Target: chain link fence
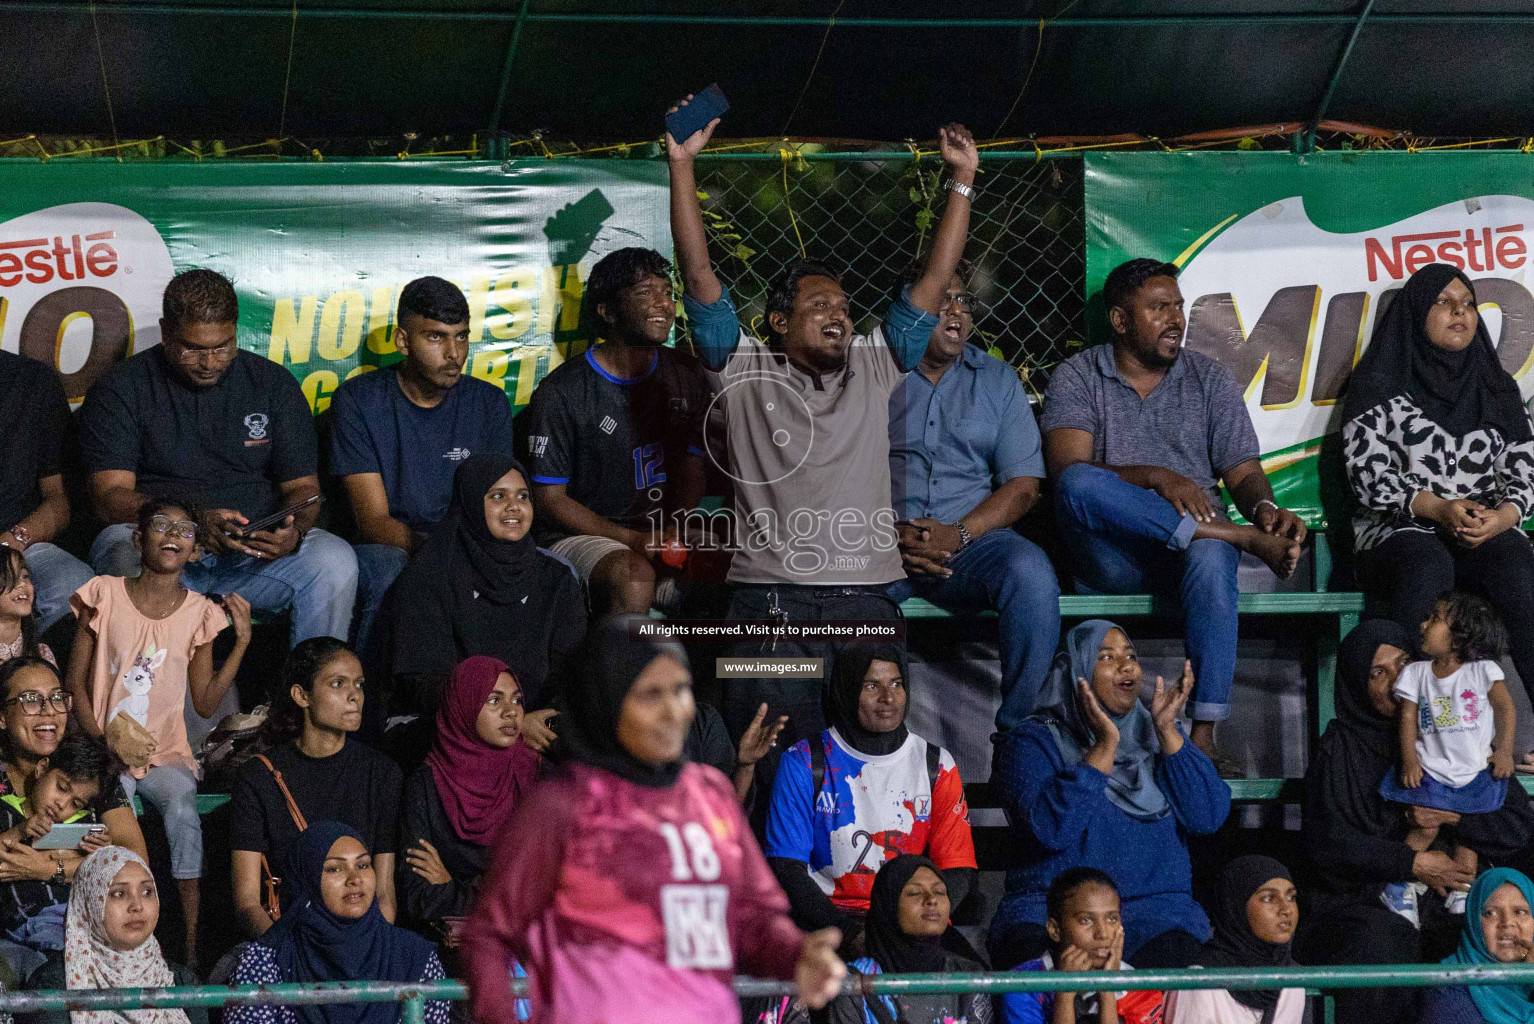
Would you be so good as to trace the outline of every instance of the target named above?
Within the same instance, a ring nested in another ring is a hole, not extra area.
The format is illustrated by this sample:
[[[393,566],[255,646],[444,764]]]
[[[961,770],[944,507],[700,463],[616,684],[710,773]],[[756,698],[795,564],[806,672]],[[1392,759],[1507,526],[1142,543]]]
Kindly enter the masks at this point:
[[[760,318],[768,283],[792,260],[804,254],[846,269],[844,280],[860,332],[871,330],[896,292],[903,272],[924,253],[945,203],[943,164],[934,157],[915,158],[909,153],[800,153],[787,156],[703,157],[698,162],[699,189],[719,273],[730,287],[744,320],[765,334]],[[1029,159],[984,159],[966,257],[971,266],[969,286],[978,298],[974,340],[1015,367],[1028,390],[1041,393],[1051,368],[1082,344],[1085,330],[1084,293],[1085,262],[1083,167],[1081,159]]]

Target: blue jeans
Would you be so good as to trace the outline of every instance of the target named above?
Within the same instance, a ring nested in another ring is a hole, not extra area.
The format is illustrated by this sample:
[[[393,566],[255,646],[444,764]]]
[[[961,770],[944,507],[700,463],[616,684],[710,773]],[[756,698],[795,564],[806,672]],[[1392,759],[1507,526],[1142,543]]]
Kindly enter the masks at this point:
[[[172,877],[178,880],[196,879],[201,877],[203,866],[203,840],[197,808],[197,780],[192,771],[180,765],[167,764],[149,768],[143,779],[136,779],[125,771],[120,777],[126,795],[131,800],[136,792],[161,814],[171,855]]]
[[[374,622],[389,589],[407,564],[409,557],[404,550],[391,545],[375,544],[360,544],[354,546],[357,565],[357,589],[355,634],[353,638],[353,649],[359,652],[367,651]]]
[[[1219,721],[1227,719],[1235,666],[1238,629],[1237,568],[1241,554],[1228,543],[1208,538],[1193,540],[1198,523],[1190,516],[1182,516],[1158,494],[1125,482],[1110,470],[1078,462],[1058,477],[1055,488],[1056,522],[1073,562],[1078,588],[1100,593],[1170,593],[1179,595],[1185,615],[1186,647],[1197,684],[1188,714],[1196,721]]]
[[[34,608],[40,631],[46,631],[70,612],[70,597],[94,576],[89,566],[51,543],[36,543],[27,547],[23,556],[32,577],[35,591]]]
[[[914,593],[944,609],[995,609],[1000,617],[998,631],[1002,702],[995,719],[998,732],[1006,733],[1031,713],[1040,688],[1050,668],[1060,639],[1059,584],[1049,559],[1040,548],[1010,529],[995,529],[980,536],[946,563],[954,573],[947,578],[913,575],[890,586],[891,598],[901,602]]]
[[[316,636],[329,636],[345,641],[350,629],[357,590],[358,566],[351,544],[322,529],[312,529],[293,555],[273,561],[238,554],[210,555],[187,565],[181,581],[188,589],[202,594],[237,592],[255,608],[269,613],[291,613],[291,645]],[[93,542],[89,556],[97,574],[131,577],[141,572],[140,557],[132,542],[133,525],[117,524],[105,527]]]

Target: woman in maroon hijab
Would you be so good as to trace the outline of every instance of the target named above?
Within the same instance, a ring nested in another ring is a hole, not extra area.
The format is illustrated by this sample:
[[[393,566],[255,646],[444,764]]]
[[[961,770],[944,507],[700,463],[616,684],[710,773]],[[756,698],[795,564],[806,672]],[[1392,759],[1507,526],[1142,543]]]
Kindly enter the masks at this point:
[[[405,782],[400,838],[405,854],[396,881],[406,922],[433,931],[451,947],[456,944],[456,925],[471,907],[493,843],[513,809],[537,779],[542,759],[521,741],[522,692],[512,669],[496,658],[477,656],[461,661],[452,672],[436,717],[436,740],[423,765]]]

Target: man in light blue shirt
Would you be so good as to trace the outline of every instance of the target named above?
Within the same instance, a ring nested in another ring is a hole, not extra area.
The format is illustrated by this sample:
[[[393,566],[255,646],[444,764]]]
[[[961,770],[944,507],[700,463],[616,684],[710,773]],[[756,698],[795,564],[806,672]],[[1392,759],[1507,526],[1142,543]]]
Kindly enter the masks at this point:
[[[889,427],[892,503],[901,519],[900,550],[908,576],[890,589],[897,601],[916,594],[946,609],[993,609],[999,613],[1002,703],[995,722],[1003,734],[1031,713],[1036,695],[1051,665],[1060,634],[1059,583],[1045,552],[1010,528],[1037,500],[1044,471],[1040,434],[1016,372],[1004,362],[969,344],[975,300],[958,273],[950,281],[923,358],[890,398]]]

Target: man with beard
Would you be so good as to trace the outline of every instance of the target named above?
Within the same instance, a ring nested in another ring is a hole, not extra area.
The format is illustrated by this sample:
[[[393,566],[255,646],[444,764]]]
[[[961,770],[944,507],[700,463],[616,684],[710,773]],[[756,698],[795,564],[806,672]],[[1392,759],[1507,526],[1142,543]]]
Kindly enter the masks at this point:
[[[726,619],[783,625],[828,620],[895,620],[900,612],[886,589],[903,576],[890,485],[888,423],[890,397],[926,350],[944,290],[953,276],[966,240],[979,153],[968,130],[954,123],[939,130],[939,149],[952,174],[947,201],[921,277],[898,296],[870,336],[856,336],[848,295],[835,268],[817,260],[794,260],[771,286],[765,304],[766,343],[742,329],[733,300],[712,269],[693,165],[717,124],[717,119],[685,140],[668,137],[672,226],[690,326],[724,422],[725,451],[710,456],[733,479],[736,535],[728,579],[732,586]],[[771,635],[738,642],[730,653],[739,658],[821,658],[821,675],[805,678],[722,676],[724,717],[733,735],[740,736],[764,702],[772,719],[789,716],[780,746],[822,733],[821,678],[831,678],[835,650],[828,640]],[[758,763],[758,781],[771,780],[778,758],[770,755]]]
[[[390,586],[447,511],[456,467],[475,453],[513,454],[511,407],[501,387],[463,374],[468,353],[470,311],[460,287],[440,277],[422,277],[401,288],[392,340],[404,359],[392,366],[353,377],[336,389],[330,408],[329,471],[342,479],[357,526],[358,598],[355,649],[366,652],[372,623]]]
[[[96,537],[89,556],[99,575],[136,576],[141,559],[133,541],[139,506],[154,497],[200,505],[195,534],[201,557],[185,566],[182,583],[195,593],[238,593],[254,607],[269,612],[291,611],[291,644],[319,635],[346,639],[356,592],[357,562],[349,543],[315,526],[317,502],[264,531],[244,532],[242,526],[319,494],[316,436],[309,405],[290,371],[237,345],[238,300],[232,284],[214,271],[201,269],[178,274],[165,288],[160,343],[109,369],[88,391],[81,414],[81,447],[95,511],[107,525]]]
[[[1235,665],[1238,623],[1236,571],[1242,552],[1256,556],[1281,578],[1293,574],[1307,529],[1296,515],[1278,507],[1261,465],[1259,444],[1241,390],[1231,372],[1209,356],[1182,349],[1185,320],[1175,265],[1137,258],[1115,268],[1104,282],[1103,297],[1115,338],[1078,354],[1057,366],[1046,393],[1042,424],[1047,468],[1055,484],[1056,519],[1072,561],[1079,591],[1103,593],[1171,592],[1180,596],[1186,619],[1186,647],[1198,685],[1190,709],[1194,724],[1191,739],[1229,775],[1236,767],[1215,757],[1214,724],[1228,717]],[[1252,525],[1237,525],[1228,520],[1217,482],[1223,480],[1238,510]]]
[[[655,250],[630,247],[611,252],[592,268],[585,295],[599,325],[602,340],[582,355],[564,362],[538,384],[525,415],[525,442],[539,543],[572,564],[587,589],[593,614],[646,614],[654,602],[673,608],[678,595],[673,580],[658,581],[666,545],[680,538],[680,514],[695,509],[703,495],[702,421],[708,402],[707,388],[694,359],[665,345],[676,317],[670,263]]]
[[[1003,734],[1031,713],[1037,693],[1052,663],[1060,635],[1059,584],[1045,552],[1010,528],[1036,503],[1044,468],[1039,430],[1017,374],[1005,362],[968,343],[973,328],[976,299],[965,284],[966,266],[948,282],[923,357],[894,393],[889,404],[890,465],[894,507],[902,520],[900,548],[907,576],[891,589],[898,601],[914,593],[942,607],[958,610],[993,609],[998,612],[1002,703],[996,717],[996,729]],[[906,276],[913,284],[920,272],[914,267]]]

